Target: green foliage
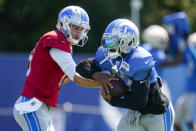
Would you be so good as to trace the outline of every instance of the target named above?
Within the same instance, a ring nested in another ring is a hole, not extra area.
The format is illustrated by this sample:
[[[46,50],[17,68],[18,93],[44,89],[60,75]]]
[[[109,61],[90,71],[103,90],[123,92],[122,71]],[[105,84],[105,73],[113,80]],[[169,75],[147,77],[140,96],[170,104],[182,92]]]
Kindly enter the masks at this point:
[[[70,5],[78,5],[84,8],[88,12],[90,19],[91,30],[89,33],[89,39],[87,43],[84,48],[74,47],[74,52],[87,53],[91,53],[95,52],[98,46],[100,46],[101,37],[107,25],[113,20],[119,18],[126,18],[130,19],[130,0],[76,0],[78,1],[68,0],[65,1],[61,0],[22,0],[18,1],[14,0],[10,1],[6,0],[0,0],[0,51],[20,51],[27,52],[31,51],[34,47],[36,43],[43,34],[51,30],[56,29],[56,25],[58,14],[63,7]],[[196,31],[196,25],[193,23],[196,19],[196,2],[193,0],[143,0],[143,7],[141,11],[141,30],[147,26],[151,24],[161,24],[161,20],[164,15],[174,12],[179,11],[185,11],[188,15],[192,27],[192,31]]]

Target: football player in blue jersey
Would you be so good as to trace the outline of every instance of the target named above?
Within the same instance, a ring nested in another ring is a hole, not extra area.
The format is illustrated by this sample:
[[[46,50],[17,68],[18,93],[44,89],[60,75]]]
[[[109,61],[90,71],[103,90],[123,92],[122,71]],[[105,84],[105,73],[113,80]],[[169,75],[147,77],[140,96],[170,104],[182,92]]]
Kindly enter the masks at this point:
[[[169,91],[168,85],[165,79],[163,74],[163,70],[162,63],[164,63],[167,59],[167,57],[165,51],[168,46],[169,38],[169,36],[167,30],[163,27],[159,25],[151,25],[149,26],[143,30],[142,35],[141,34],[143,42],[142,47],[144,48],[152,54],[154,62],[155,61],[156,61],[155,66],[155,68],[157,72],[162,79],[162,89],[166,96],[171,100],[170,89]]]
[[[187,15],[185,12],[177,12],[164,16],[163,19],[163,23],[167,30],[168,31],[170,40],[169,41],[168,54],[168,58],[172,58],[162,63],[163,66],[174,66],[183,62],[184,64],[187,60],[188,67],[189,68],[187,69],[192,71],[193,67],[194,64],[189,64],[195,62],[189,62],[191,61],[190,59],[194,59],[194,56],[191,57],[190,54],[192,54],[194,54],[194,50],[192,53],[189,52],[195,48],[190,48],[191,44],[187,44],[187,38],[189,35],[191,29]],[[191,76],[191,78],[189,73],[186,80],[185,94],[184,94],[178,98],[176,106],[176,120],[174,126],[176,130],[177,131],[181,131],[183,130],[182,125],[184,123],[188,123],[188,128],[189,126],[192,130],[194,127],[192,121],[192,119],[194,115],[192,115],[194,108],[194,99],[191,95],[187,95],[187,90],[189,90],[188,92],[190,92],[190,90],[189,89],[195,84],[191,85],[190,83],[194,82],[193,76]],[[185,101],[189,100],[190,105]],[[188,53],[190,55],[188,55],[190,58],[188,58],[187,55]]]
[[[176,110],[176,115],[175,126],[177,131],[182,131],[183,129],[183,123],[186,123],[191,130],[196,131],[196,110],[196,33],[192,33],[188,38],[187,47],[185,52],[187,67],[187,74],[185,88],[184,93],[179,98],[177,101]]]
[[[172,105],[167,97],[162,93],[161,89],[161,85],[160,78],[156,71],[154,67],[155,62],[151,54],[143,48],[139,46],[139,33],[138,29],[135,24],[131,21],[126,19],[116,19],[109,24],[106,29],[102,37],[102,46],[99,47],[94,58],[84,60],[79,63],[76,68],[77,72],[86,77],[94,79],[101,83],[102,83],[103,87],[100,92],[103,97],[112,106],[129,109],[121,118],[117,128],[118,131],[132,131],[130,130],[139,131],[173,131],[174,113]],[[107,85],[103,84],[108,80],[101,76],[101,71],[107,71],[111,74],[123,80],[126,84],[128,89],[122,97],[113,98],[108,94]]]

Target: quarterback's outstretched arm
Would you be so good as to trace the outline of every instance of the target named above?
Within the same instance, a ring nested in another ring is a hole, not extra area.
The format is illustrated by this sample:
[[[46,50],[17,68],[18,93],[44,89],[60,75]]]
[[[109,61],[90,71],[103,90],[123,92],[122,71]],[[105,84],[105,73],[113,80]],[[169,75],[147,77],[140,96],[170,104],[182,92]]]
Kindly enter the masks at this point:
[[[95,80],[101,84],[101,88],[102,86],[109,94],[109,89],[107,88],[113,88],[112,84],[109,82],[112,80],[118,80],[118,78],[116,78],[116,77],[106,73],[101,72],[101,71],[97,66],[95,63],[94,58],[87,58],[89,59],[85,59],[79,62],[79,63],[76,67],[76,72],[77,72],[82,76],[89,79]]]
[[[101,84],[95,81],[96,80],[88,79],[83,77],[79,74],[77,73],[75,67],[76,69],[76,65],[70,53],[64,51],[59,49],[53,48],[51,48],[49,52],[54,61],[58,64],[63,71],[69,78],[70,80],[74,81],[77,85],[87,87],[101,87]]]

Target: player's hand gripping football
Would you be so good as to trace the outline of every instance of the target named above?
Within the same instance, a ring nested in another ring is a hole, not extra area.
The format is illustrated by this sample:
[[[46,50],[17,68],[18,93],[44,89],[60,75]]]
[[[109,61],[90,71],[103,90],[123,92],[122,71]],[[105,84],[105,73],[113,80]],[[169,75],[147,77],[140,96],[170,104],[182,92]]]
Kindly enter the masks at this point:
[[[109,89],[107,88],[113,88],[113,85],[109,82],[112,80],[116,80],[120,79],[112,75],[104,73],[97,72],[93,74],[93,78],[100,83],[108,95],[109,93]]]
[[[105,101],[109,103],[111,103],[111,98],[110,94],[106,92],[104,88],[101,88],[100,93]]]

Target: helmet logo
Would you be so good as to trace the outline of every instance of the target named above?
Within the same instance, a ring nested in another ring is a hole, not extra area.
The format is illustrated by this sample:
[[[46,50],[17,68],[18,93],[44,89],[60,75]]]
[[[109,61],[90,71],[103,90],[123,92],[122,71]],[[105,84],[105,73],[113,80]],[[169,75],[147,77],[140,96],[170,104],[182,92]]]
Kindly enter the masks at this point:
[[[124,33],[124,32],[127,33],[130,33],[132,35],[136,35],[136,34],[135,30],[131,29],[128,25],[126,25],[121,28],[121,32]],[[126,30],[126,32],[125,32],[125,28]]]
[[[66,15],[69,17],[67,18],[71,18],[72,14],[73,14],[72,9],[67,9],[67,10],[61,13],[60,16],[60,17],[64,17]]]

